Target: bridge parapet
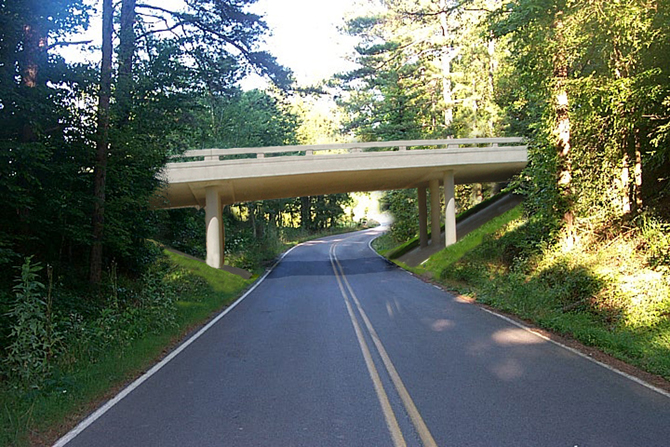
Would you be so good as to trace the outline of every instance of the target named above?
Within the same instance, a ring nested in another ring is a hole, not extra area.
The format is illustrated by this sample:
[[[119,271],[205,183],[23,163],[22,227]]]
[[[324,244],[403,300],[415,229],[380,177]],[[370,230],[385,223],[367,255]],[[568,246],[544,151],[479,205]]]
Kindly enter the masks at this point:
[[[284,157],[302,157],[383,152],[408,151],[446,149],[452,150],[456,153],[460,149],[465,149],[469,152],[475,152],[479,149],[488,150],[492,148],[516,146],[523,143],[523,138],[517,137],[503,137],[499,138],[440,139],[426,140],[407,140],[372,142],[364,142],[337,144],[304,145],[222,149],[218,148],[186,151],[183,155],[173,156],[173,163],[190,163],[219,161],[261,159]]]

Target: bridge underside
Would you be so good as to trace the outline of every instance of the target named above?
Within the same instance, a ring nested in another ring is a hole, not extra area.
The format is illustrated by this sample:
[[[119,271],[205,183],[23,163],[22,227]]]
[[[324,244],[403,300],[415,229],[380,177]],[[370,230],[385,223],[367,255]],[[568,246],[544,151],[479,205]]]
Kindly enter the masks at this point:
[[[404,169],[340,172],[232,179],[216,181],[197,181],[173,185],[159,197],[165,201],[160,208],[206,207],[206,190],[212,187],[218,189],[223,204],[229,204],[253,201],[341,193],[395,190],[423,187],[427,186],[431,180],[442,179],[444,172],[449,169],[443,166],[417,169]],[[511,163],[506,165],[495,165],[495,167],[475,166],[460,167],[455,173],[455,184],[498,182],[506,181],[519,172],[525,164]]]
[[[453,147],[454,140],[445,140],[446,149],[406,150],[403,145],[399,151],[365,152],[354,148],[352,152],[326,155],[293,147],[298,156],[287,156],[285,152],[275,156],[276,152],[289,150],[283,147],[256,151],[256,158],[233,159],[221,160],[229,154],[246,156],[250,150],[242,149],[232,152],[217,150],[188,152],[186,157],[201,157],[205,160],[168,164],[164,176],[166,187],[154,198],[153,207],[169,209],[191,207],[205,208],[207,231],[207,264],[218,269],[223,265],[224,234],[221,217],[222,205],[252,201],[340,193],[418,188],[421,246],[428,245],[427,189],[430,189],[431,205],[430,226],[432,230],[432,244],[440,243],[440,219],[441,212],[440,185],[444,185],[445,221],[445,245],[456,242],[454,184],[502,182],[521,172],[527,162],[526,146]]]
[[[498,182],[504,181],[519,173],[526,164],[525,148],[506,148],[455,154],[453,150],[434,150],[427,154],[416,151],[334,156],[288,157],[229,161],[224,164],[217,162],[198,162],[168,165],[167,180],[168,185],[154,201],[156,208],[206,207],[206,190],[213,188],[217,190],[224,205],[252,201],[338,193],[392,190],[426,187],[432,179],[442,181],[445,171],[453,171],[455,184]]]

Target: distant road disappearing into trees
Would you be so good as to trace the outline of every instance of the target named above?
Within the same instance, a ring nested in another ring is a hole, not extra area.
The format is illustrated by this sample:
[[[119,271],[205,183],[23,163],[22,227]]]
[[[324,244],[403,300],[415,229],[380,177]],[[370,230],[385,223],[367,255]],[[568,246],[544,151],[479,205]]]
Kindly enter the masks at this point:
[[[380,258],[368,246],[378,229],[307,242],[290,251],[271,273],[240,303],[177,356],[69,442],[67,446],[367,446],[590,446],[666,446],[670,437],[670,398],[575,354],[477,306],[461,300],[415,278]]]

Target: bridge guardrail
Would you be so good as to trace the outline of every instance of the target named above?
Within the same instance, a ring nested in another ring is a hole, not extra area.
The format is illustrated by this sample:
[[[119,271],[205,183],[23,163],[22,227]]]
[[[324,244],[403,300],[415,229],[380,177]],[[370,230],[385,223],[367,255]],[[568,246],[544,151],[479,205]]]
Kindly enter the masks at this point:
[[[172,157],[172,163],[206,162],[245,159],[249,160],[290,156],[303,156],[308,157],[322,155],[337,155],[343,153],[376,152],[401,151],[447,149],[457,150],[463,148],[476,149],[485,149],[514,146],[525,141],[520,137],[503,137],[499,138],[438,139],[428,140],[407,140],[334,144],[281,146],[246,148],[188,150],[183,154]]]

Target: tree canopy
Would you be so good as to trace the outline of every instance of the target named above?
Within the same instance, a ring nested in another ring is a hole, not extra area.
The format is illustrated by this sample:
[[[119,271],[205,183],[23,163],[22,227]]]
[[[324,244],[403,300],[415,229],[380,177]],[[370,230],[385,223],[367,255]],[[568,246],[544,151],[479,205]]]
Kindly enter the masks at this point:
[[[337,88],[345,115],[345,129],[363,140],[421,137],[527,136],[529,145],[529,163],[516,188],[527,196],[526,205],[530,213],[543,218],[548,228],[573,230],[577,226],[596,228],[616,222],[630,221],[644,211],[667,216],[668,187],[668,117],[670,77],[668,59],[669,25],[667,0],[596,1],[566,0],[514,0],[505,2],[480,0],[443,0],[439,1],[371,0],[346,22],[345,32],[359,39],[353,57],[361,68],[338,76],[330,83]]]
[[[80,0],[65,0],[52,2],[1,2],[0,7],[0,141],[0,204],[5,211],[0,219],[0,264],[16,264],[21,256],[36,254],[40,260],[79,271],[90,262],[91,280],[98,282],[103,259],[116,259],[129,270],[141,268],[145,240],[153,231],[147,201],[159,185],[158,174],[170,154],[215,143],[262,144],[263,139],[246,133],[244,127],[226,127],[225,119],[212,120],[218,114],[232,116],[242,110],[256,110],[265,126],[264,131],[278,135],[292,132],[291,115],[276,112],[269,97],[256,93],[242,95],[236,83],[252,69],[273,80],[280,89],[291,83],[290,71],[278,65],[273,56],[258,49],[258,43],[268,29],[261,17],[246,10],[256,0],[186,1],[183,10],[172,11],[155,2],[102,2],[103,32],[102,65],[68,62],[56,51],[64,45],[88,45],[77,36],[90,23],[91,5]],[[234,136],[238,141],[221,141],[221,135]]]

